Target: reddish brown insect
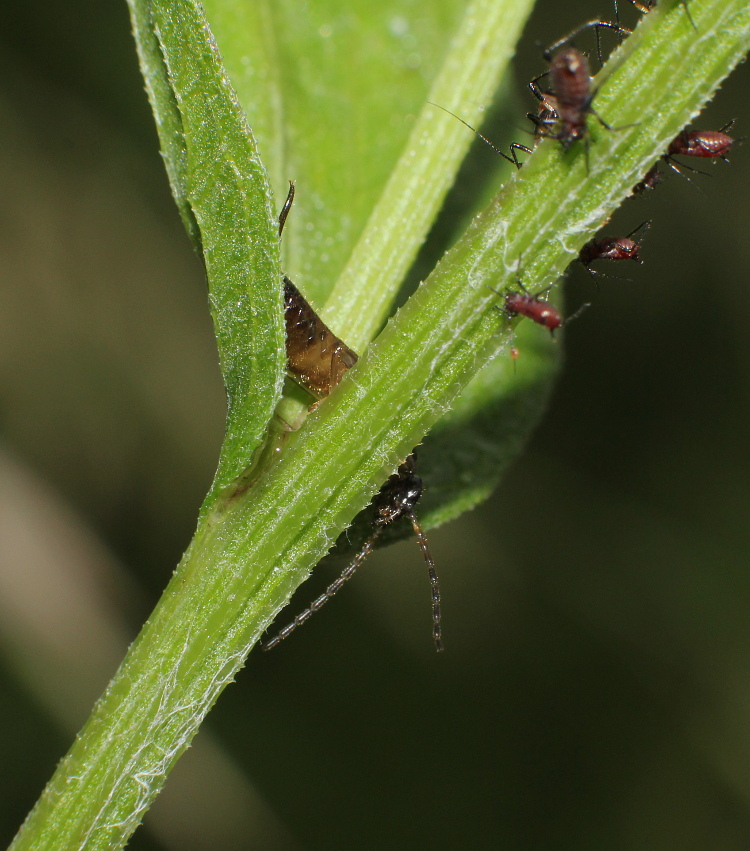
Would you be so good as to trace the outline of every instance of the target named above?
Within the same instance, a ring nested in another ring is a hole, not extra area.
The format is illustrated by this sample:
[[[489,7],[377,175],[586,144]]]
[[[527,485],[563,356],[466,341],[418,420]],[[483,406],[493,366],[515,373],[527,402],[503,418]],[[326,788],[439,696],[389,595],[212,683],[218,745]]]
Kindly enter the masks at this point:
[[[334,596],[355,573],[358,568],[372,551],[378,538],[386,528],[402,517],[406,517],[410,520],[427,565],[431,589],[433,636],[435,647],[438,652],[443,650],[441,618],[441,600],[437,574],[424,532],[413,509],[421,497],[424,489],[422,479],[415,473],[415,456],[413,452],[386,482],[373,500],[375,515],[373,522],[374,530],[352,562],[328,588],[302,612],[298,615],[273,638],[262,646],[264,651],[270,650],[292,633]]]
[[[591,303],[585,303],[572,315],[565,320],[557,308],[542,297],[550,292],[551,286],[537,294],[530,294],[524,286],[521,279],[519,259],[519,268],[516,273],[516,280],[521,291],[513,291],[504,293],[504,305],[497,308],[507,314],[511,318],[522,316],[550,330],[552,337],[556,330],[577,318]],[[512,336],[509,351],[511,359],[515,361],[519,355],[519,350],[515,347]]]
[[[734,125],[734,119],[718,131],[705,130],[701,131],[689,131],[683,130],[670,144],[665,155],[668,158],[676,155],[709,158],[719,158],[728,163],[727,155],[732,147],[738,142],[725,132]]]
[[[503,309],[511,318],[519,315],[528,318],[537,324],[549,329],[552,334],[563,325],[563,318],[559,311],[546,300],[538,296],[534,296],[525,292],[510,292],[505,294],[505,301]]]
[[[550,64],[549,70],[529,83],[530,90],[540,103],[539,115],[527,114],[536,127],[538,136],[556,139],[567,150],[578,138],[584,141],[588,167],[589,133],[587,123],[587,115],[594,115],[602,126],[609,130],[614,129],[604,121],[591,106],[596,93],[592,86],[592,81],[588,59],[581,51],[572,46],[554,52],[585,29],[595,27],[598,35],[600,28],[613,29],[621,33],[630,33],[618,25],[600,21],[592,21],[584,25],[551,46],[543,54]],[[550,92],[543,92],[537,83],[547,75],[550,79]]]
[[[595,271],[590,268],[590,264],[597,260],[632,260],[641,264],[640,253],[641,243],[646,231],[653,223],[649,220],[638,226],[625,237],[603,237],[594,239],[585,244],[579,254],[579,260],[592,275]],[[641,236],[636,239],[632,238],[641,230]]]
[[[516,152],[518,150],[528,153],[532,153],[531,149],[525,146],[515,143],[509,145],[511,156],[507,155],[497,147],[486,137],[463,119],[438,104],[428,101],[429,104],[437,107],[458,120],[485,142],[488,146],[506,160],[512,163],[519,169],[522,164],[518,159]]]
[[[325,398],[341,380],[346,371],[358,361],[358,355],[352,350],[327,327],[289,278],[285,276],[283,280],[285,316],[287,371],[294,380],[318,400]],[[290,182],[289,192],[279,217],[279,236],[283,231],[284,225],[294,198],[294,184]]]
[[[682,169],[701,174],[707,173],[674,159],[675,156],[689,156],[708,159],[721,159],[728,163],[728,155],[732,147],[744,140],[732,138],[726,131],[735,123],[731,121],[718,131],[683,131],[671,142],[662,158],[672,169],[686,179],[686,175],[682,174]],[[653,188],[663,180],[657,162],[633,189],[633,193],[639,193]]]
[[[734,123],[734,119],[718,131],[691,131],[683,130],[670,144],[666,152],[662,157],[669,167],[682,176],[688,179],[686,175],[682,174],[682,169],[701,174],[707,173],[674,159],[675,156],[686,156],[709,159],[721,159],[725,162],[729,162],[727,155],[733,146],[744,140],[731,137],[726,132]]]
[[[566,150],[578,139],[584,139],[588,148],[588,130],[585,117],[590,113],[594,114],[591,104],[593,97],[588,59],[573,46],[557,52],[550,60],[550,70],[544,76],[549,75],[551,92],[547,93],[541,91],[537,84],[540,77],[536,78],[529,83],[532,92],[540,103],[540,115],[528,114],[529,119],[536,125],[538,136],[556,139]]]

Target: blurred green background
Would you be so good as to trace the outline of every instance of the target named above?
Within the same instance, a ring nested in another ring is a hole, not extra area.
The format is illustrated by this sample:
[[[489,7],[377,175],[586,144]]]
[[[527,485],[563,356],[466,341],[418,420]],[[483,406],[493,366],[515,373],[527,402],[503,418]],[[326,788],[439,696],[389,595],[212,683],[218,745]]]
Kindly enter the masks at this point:
[[[380,551],[336,602],[270,656],[254,655],[214,711],[130,847],[141,849],[505,848],[518,849],[748,849],[750,840],[750,452],[746,421],[750,415],[750,149],[741,146],[692,184],[671,175],[654,193],[627,201],[605,232],[623,235],[645,219],[655,220],[642,249],[645,265],[620,272],[633,280],[604,279],[593,306],[566,335],[566,366],[543,424],[495,497],[480,509],[429,536],[443,585],[446,654],[432,652],[425,568],[413,540]],[[223,399],[201,271],[170,198],[122,0],[42,2],[4,5],[0,50],[0,418],[0,718],[0,839],[10,840],[154,603],[190,538],[198,506],[211,479],[221,438]],[[516,61],[517,124],[530,104],[523,83],[543,69],[538,48],[591,16],[612,16],[607,3],[540,1]],[[750,71],[741,66],[695,126],[716,129],[735,117],[738,137],[750,133]],[[334,576],[325,564],[292,604],[295,612]],[[592,285],[581,268],[570,272],[571,304],[592,296]],[[479,147],[473,153],[475,171],[496,166]]]

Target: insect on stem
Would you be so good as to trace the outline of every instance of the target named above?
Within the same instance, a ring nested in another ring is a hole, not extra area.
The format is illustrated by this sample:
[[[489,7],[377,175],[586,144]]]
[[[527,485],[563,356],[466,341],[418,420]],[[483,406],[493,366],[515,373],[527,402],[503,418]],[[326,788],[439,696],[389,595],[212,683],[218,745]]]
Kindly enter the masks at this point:
[[[325,591],[269,641],[261,646],[264,651],[271,650],[287,637],[327,603],[355,573],[364,560],[369,556],[383,531],[403,516],[409,519],[428,568],[428,574],[431,586],[433,637],[436,651],[441,652],[444,648],[442,640],[441,611],[441,598],[437,575],[426,537],[414,511],[414,507],[421,497],[424,489],[422,481],[415,471],[415,455],[413,452],[386,482],[373,500],[375,515],[373,522],[374,530],[352,561]]]
[[[283,276],[287,365],[287,372],[292,379],[318,400],[325,398],[339,383],[348,369],[357,362],[359,356],[329,329],[289,278]],[[294,182],[290,181],[288,194],[279,216],[279,235],[281,235],[295,196]]]
[[[640,251],[643,239],[653,221],[649,220],[640,224],[624,237],[601,237],[593,239],[586,243],[580,251],[578,259],[587,270],[591,276],[598,275],[605,277],[612,277],[590,267],[595,260],[632,260],[641,264]]]

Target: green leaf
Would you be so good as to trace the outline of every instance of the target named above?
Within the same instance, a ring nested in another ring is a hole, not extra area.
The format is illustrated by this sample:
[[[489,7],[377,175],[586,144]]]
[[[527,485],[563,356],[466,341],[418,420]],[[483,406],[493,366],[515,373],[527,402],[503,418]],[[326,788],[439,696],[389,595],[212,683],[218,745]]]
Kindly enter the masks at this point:
[[[181,114],[177,104],[175,94],[170,83],[159,43],[154,32],[150,12],[150,4],[144,0],[128,0],[132,24],[140,65],[149,99],[155,119],[164,161],[173,195],[185,227],[197,252],[202,252],[200,232],[187,196],[188,174],[187,153]]]
[[[280,396],[285,362],[278,242],[266,173],[241,107],[222,67],[220,56],[198,2],[154,0],[148,4],[131,2],[134,29],[157,120],[164,156],[173,191],[190,233],[197,229],[208,281],[210,302],[228,400],[226,433],[211,500],[249,466]]]
[[[284,238],[285,270],[319,309],[341,273],[409,137],[415,114],[421,107],[465,6],[464,0],[443,0],[439,5],[429,0],[387,0],[383,2],[322,0],[301,4],[293,0],[255,3],[208,1],[205,9],[223,53],[228,71],[255,132],[277,196],[283,199],[288,179],[296,180],[298,195]],[[347,327],[334,325],[334,330],[346,339]]]

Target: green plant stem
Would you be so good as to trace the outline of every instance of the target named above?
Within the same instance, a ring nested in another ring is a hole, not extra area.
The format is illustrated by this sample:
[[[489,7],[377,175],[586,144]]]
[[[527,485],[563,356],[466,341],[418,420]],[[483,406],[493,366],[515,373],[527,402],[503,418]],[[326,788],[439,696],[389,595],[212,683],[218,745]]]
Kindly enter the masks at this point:
[[[415,123],[405,148],[347,264],[328,299],[323,315],[332,328],[340,330],[351,347],[360,352],[371,341],[387,317],[400,286],[428,232],[453,181],[455,173],[474,138],[461,122],[441,111],[434,103],[461,116],[470,123],[480,123],[485,103],[489,102],[513,53],[522,28],[533,6],[533,0],[474,0],[468,7],[441,70]]]
[[[527,284],[548,282],[558,274],[619,203],[689,118],[696,113],[750,46],[750,10],[744,0],[693,0],[690,7],[699,31],[693,32],[680,6],[661,5],[613,58],[595,105],[602,116],[621,131],[609,133],[592,125],[591,167],[588,174],[581,145],[564,154],[552,139],[543,143],[520,172],[481,215],[333,393],[288,440],[280,459],[251,489],[215,506],[113,681],[14,843],[14,849],[117,848],[124,844],[224,686],[231,681],[263,629],[396,464],[416,444],[485,361],[508,344],[508,328],[491,288],[513,287],[519,256]],[[446,644],[450,650],[450,625],[446,623]]]

